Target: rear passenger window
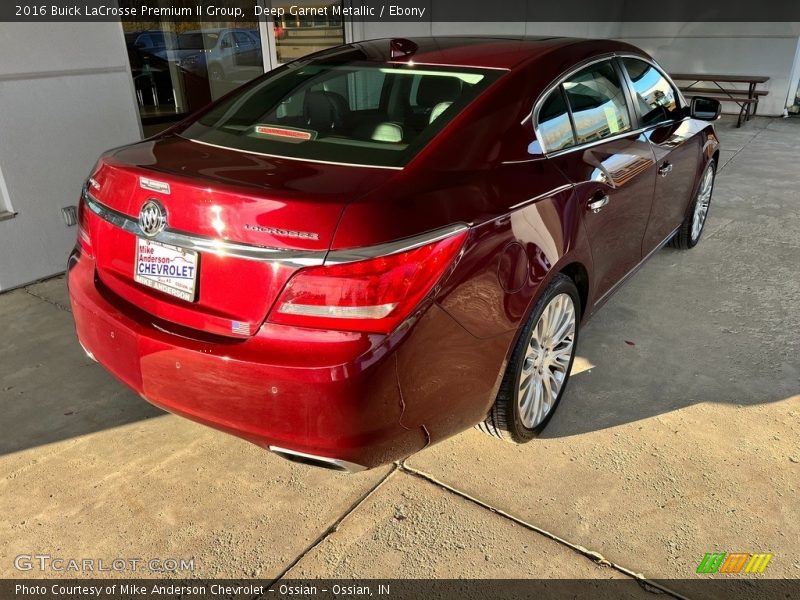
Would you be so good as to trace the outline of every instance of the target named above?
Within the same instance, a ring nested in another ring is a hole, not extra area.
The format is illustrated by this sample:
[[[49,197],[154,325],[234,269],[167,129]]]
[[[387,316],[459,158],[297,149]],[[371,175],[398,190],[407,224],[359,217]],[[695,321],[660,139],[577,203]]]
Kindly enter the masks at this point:
[[[569,77],[563,85],[573,116],[578,144],[598,140],[630,130],[631,124],[626,101],[617,73],[610,62],[606,61],[588,67]]]
[[[538,131],[541,142],[547,152],[553,152],[575,144],[574,135],[562,89],[560,86],[552,92],[542,105],[538,114]]]
[[[633,84],[635,92],[634,101],[638,104],[642,119],[642,123],[646,126],[678,118],[680,113],[677,98],[677,94],[666,78],[653,66],[641,60],[630,58],[624,58],[622,62]]]

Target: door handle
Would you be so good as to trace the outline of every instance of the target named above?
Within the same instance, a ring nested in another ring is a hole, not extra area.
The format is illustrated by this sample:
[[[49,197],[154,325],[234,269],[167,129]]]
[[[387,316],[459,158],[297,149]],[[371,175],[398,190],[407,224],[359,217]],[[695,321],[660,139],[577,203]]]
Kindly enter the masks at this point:
[[[587,204],[588,209],[594,213],[598,213],[601,209],[609,203],[610,199],[608,195],[603,195],[599,197],[596,197]]]
[[[673,169],[673,165],[669,162],[665,162],[659,167],[658,172],[662,177],[666,177]]]

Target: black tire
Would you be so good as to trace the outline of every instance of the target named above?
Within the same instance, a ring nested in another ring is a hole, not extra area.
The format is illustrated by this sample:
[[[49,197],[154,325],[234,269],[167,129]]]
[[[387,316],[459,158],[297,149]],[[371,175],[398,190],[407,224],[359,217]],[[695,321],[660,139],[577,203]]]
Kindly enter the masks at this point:
[[[707,218],[708,211],[713,193],[713,188],[716,172],[716,162],[712,158],[707,164],[701,176],[698,184],[698,188],[691,203],[687,214],[683,222],[678,230],[670,241],[669,246],[680,249],[690,249],[697,245],[702,235]],[[697,205],[701,195],[704,180],[709,170],[711,171],[711,191],[708,200],[708,206],[699,232],[695,238],[692,237],[692,231]]]
[[[489,435],[512,443],[521,444],[529,441],[538,435],[546,426],[557,409],[568,383],[569,375],[577,348],[581,306],[578,290],[571,278],[559,273],[554,277],[537,302],[518,340],[508,364],[494,404],[484,422],[477,425],[478,429]],[[534,428],[527,428],[521,419],[518,398],[518,383],[525,358],[525,354],[533,333],[533,329],[550,301],[560,294],[567,294],[572,300],[575,313],[575,327],[572,352],[560,390],[552,407],[543,420]]]

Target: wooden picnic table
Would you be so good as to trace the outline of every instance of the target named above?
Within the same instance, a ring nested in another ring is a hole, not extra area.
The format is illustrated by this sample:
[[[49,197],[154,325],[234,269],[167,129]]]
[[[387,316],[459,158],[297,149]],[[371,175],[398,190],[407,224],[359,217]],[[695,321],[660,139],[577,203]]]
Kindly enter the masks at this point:
[[[749,120],[751,115],[756,115],[759,98],[768,94],[767,90],[758,90],[757,85],[769,82],[769,76],[692,73],[672,73],[671,77],[675,80],[692,82],[687,86],[679,86],[682,92],[692,96],[708,94],[716,97],[721,100],[735,102],[740,108],[739,116],[737,122],[737,127],[740,127],[742,123]],[[722,87],[723,83],[747,84],[747,90]],[[716,87],[706,88],[694,87],[701,82],[711,83]]]

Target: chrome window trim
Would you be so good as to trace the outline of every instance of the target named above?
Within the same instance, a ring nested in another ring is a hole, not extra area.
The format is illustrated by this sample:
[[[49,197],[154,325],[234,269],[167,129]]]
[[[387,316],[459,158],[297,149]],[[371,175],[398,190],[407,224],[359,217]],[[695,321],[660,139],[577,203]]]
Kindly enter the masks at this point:
[[[652,127],[651,126],[629,130],[625,132],[597,140],[595,140],[578,145],[565,148],[552,152],[546,153],[546,157],[555,157],[575,151],[579,150],[583,150],[616,140],[633,136],[638,136],[640,135]]]
[[[325,265],[349,263],[377,257],[390,255],[414,249],[418,247],[438,241],[469,229],[469,225],[465,223],[458,223],[414,236],[376,245],[358,248],[330,251],[325,260]]]
[[[315,251],[289,250],[255,245],[191,234],[168,228],[148,239],[195,251],[211,253],[220,256],[229,256],[248,260],[285,263],[297,266],[313,266],[323,264],[327,250]],[[83,198],[88,209],[107,222],[133,235],[146,237],[139,225],[138,220],[108,207],[84,189]]]
[[[373,165],[365,164],[330,161],[315,159],[286,156],[230,147],[211,143],[191,138],[185,137],[179,133],[181,138],[194,143],[235,152],[280,159],[314,163],[361,168],[372,168],[390,170],[403,170],[404,166]]]
[[[668,81],[676,91],[683,105],[687,105],[685,99],[673,81],[655,61],[640,55],[628,52],[613,52],[593,57],[575,65],[558,76],[540,93],[534,104],[531,112],[525,117],[524,122],[531,118],[535,136],[545,156],[553,157],[579,150],[587,149],[600,144],[634,135],[640,135],[646,131],[673,121],[666,121],[637,128],[598,140],[583,143],[550,152],[549,153],[539,131],[538,115],[542,105],[552,92],[568,78],[583,69],[597,63],[616,58],[635,58],[649,64],[658,70]],[[622,86],[627,86],[627,81],[621,81]],[[674,122],[681,122],[689,117],[685,118]],[[638,124],[638,115],[634,115],[636,119]]]

